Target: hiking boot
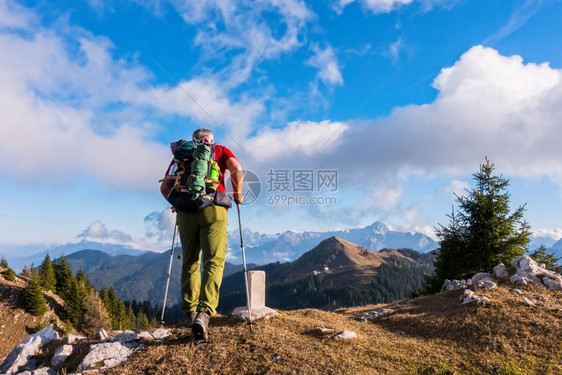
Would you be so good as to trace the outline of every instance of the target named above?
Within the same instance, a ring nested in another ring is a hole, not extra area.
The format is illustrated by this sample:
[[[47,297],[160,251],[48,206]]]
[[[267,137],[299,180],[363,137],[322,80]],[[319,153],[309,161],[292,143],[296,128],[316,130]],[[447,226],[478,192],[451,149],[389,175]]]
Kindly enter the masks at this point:
[[[197,315],[197,311],[192,311],[187,314],[186,328],[191,328],[194,321]]]
[[[195,340],[207,340],[208,334],[207,336],[208,327],[210,316],[205,312],[198,312],[191,326],[193,334]]]

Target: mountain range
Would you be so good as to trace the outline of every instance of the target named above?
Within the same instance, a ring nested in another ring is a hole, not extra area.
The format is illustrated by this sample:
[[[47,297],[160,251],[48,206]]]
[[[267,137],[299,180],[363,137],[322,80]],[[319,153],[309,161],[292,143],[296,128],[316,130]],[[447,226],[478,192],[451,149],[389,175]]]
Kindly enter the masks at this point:
[[[254,268],[266,271],[266,301],[269,306],[282,309],[319,308],[328,310],[345,307],[392,301],[410,296],[416,288],[421,288],[425,274],[433,270],[434,253],[420,253],[411,249],[385,249],[374,252],[351,242],[333,236],[322,241],[295,261],[283,263],[272,263]],[[245,305],[244,294],[244,276],[242,271],[226,277],[221,288],[221,299],[218,310],[223,313],[228,313],[235,307]]]
[[[89,278],[93,286],[99,290],[104,287],[108,288],[113,286],[118,297],[126,301],[149,301],[155,306],[162,305],[171,253],[169,251],[164,253],[146,252],[139,255],[113,255],[97,250],[83,250],[64,256],[74,271],[82,269]],[[170,286],[167,305],[171,306],[180,303],[181,259],[178,259],[178,252],[174,252],[170,281]],[[236,265],[226,262],[223,274],[225,277],[243,269],[242,265]],[[249,267],[256,266],[250,263]]]
[[[377,251],[386,248],[408,248],[425,253],[438,248],[439,244],[426,235],[419,233],[402,232],[390,230],[384,223],[376,222],[366,227],[324,232],[302,232],[288,231],[271,235],[267,235],[244,229],[243,234],[247,261],[258,264],[266,264],[276,262],[289,262],[297,259],[305,252],[311,249],[323,240],[332,237],[337,237],[373,251]],[[238,231],[229,232],[229,252],[231,262],[241,261],[241,255],[239,246],[240,242]]]
[[[261,269],[266,271],[268,295],[272,296],[274,307],[283,308],[316,307],[324,309],[398,299],[409,295],[413,289],[421,286],[424,272],[431,272],[433,255],[419,253],[414,250],[386,250],[375,252],[337,237],[331,237],[318,243],[294,261],[282,263],[276,262],[261,266],[248,262],[248,269]],[[160,253],[147,252],[137,256],[108,254],[97,250],[83,250],[66,256],[67,263],[76,271],[82,269],[97,289],[113,286],[117,295],[124,300],[150,301],[154,305],[162,305],[170,256],[170,252]],[[219,311],[227,312],[243,302],[244,281],[242,265],[235,265],[227,262],[224,269]],[[180,303],[181,260],[177,259],[177,252],[173,259],[167,307]],[[291,295],[297,290],[298,296]]]

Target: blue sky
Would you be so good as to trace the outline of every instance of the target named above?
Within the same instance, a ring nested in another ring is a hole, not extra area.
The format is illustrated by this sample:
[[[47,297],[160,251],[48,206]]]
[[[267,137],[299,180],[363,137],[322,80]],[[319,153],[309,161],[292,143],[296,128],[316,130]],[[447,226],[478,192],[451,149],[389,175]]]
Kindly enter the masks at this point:
[[[2,116],[0,143],[0,249],[7,253],[22,245],[76,242],[82,239],[122,243],[144,249],[160,250],[170,245],[172,216],[157,187],[170,158],[169,142],[188,137],[197,126],[214,129],[216,141],[232,149],[246,169],[253,171],[263,183],[259,201],[243,207],[244,225],[252,230],[271,233],[289,230],[330,230],[367,225],[378,220],[397,230],[418,231],[432,235],[434,226],[444,223],[454,201],[453,193],[472,186],[471,176],[488,155],[501,174],[510,179],[511,207],[527,204],[526,218],[537,235],[557,239],[562,238],[562,146],[562,26],[562,1],[452,0],[344,0],[306,2],[295,0],[232,1],[158,0],[49,2],[0,0],[0,105]],[[312,192],[268,191],[267,171],[288,171],[292,179],[294,170],[337,171],[337,191],[321,189],[315,179]],[[275,205],[287,197],[330,201],[329,204]],[[237,229],[235,211],[230,212],[229,230]]]

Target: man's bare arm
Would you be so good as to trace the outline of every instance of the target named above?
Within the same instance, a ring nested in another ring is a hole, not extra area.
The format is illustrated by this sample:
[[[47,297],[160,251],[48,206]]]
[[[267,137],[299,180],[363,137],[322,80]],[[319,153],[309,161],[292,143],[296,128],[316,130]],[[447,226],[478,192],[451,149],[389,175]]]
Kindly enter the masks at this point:
[[[231,157],[226,160],[226,165],[230,172],[233,191],[233,196],[237,204],[243,203],[243,195],[242,191],[243,183],[243,171],[241,166],[236,158]]]

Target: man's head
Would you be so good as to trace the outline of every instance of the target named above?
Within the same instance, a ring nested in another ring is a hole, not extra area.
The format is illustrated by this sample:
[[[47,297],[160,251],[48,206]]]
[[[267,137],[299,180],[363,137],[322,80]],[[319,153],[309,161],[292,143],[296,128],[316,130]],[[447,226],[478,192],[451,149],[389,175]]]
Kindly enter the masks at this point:
[[[205,140],[212,144],[214,141],[213,133],[208,129],[204,128],[199,128],[193,132],[192,137],[199,141],[201,141]]]

